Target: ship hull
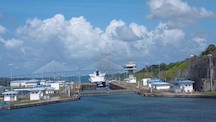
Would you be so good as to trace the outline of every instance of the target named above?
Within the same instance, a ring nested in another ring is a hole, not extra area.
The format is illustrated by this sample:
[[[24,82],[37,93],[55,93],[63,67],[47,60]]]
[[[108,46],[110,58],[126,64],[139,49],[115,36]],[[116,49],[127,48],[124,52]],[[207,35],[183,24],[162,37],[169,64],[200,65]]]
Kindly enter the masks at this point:
[[[106,82],[96,82],[97,87],[105,87],[106,86]]]

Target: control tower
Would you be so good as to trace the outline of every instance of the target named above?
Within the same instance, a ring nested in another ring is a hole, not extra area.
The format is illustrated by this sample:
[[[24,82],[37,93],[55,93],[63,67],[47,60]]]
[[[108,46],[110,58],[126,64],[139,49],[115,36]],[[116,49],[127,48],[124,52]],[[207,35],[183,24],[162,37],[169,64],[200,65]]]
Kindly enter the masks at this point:
[[[136,70],[136,65],[133,61],[129,61],[128,63],[124,65],[124,68],[127,72],[128,70],[128,73],[129,77],[126,81],[130,83],[136,83],[136,77],[134,77],[134,70]]]

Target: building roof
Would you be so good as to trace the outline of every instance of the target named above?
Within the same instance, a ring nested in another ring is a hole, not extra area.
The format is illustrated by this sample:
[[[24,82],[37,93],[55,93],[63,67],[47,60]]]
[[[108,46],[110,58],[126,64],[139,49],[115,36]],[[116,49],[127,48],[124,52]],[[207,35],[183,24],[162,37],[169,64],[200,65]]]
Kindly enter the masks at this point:
[[[49,90],[54,90],[54,88],[52,87],[42,87],[39,86],[35,87],[29,90],[30,91],[42,91],[46,90],[51,91]]]
[[[13,80],[15,81],[11,81],[11,83],[23,83],[27,81],[28,80]]]
[[[56,88],[50,87],[45,87],[46,90],[51,91],[55,89]]]
[[[27,80],[26,83],[35,83],[39,82],[39,80],[33,79],[29,80]]]
[[[173,83],[180,84],[191,84],[195,82],[195,81],[190,80],[186,79],[178,79],[174,81],[173,82]]]
[[[18,94],[18,92],[14,91],[7,91],[2,93],[3,95],[8,94]]]
[[[47,83],[53,83],[55,81],[49,80],[41,80],[40,83],[42,82]]]
[[[30,90],[31,91],[44,91],[45,89],[45,87],[35,87]]]
[[[45,82],[47,83],[53,83],[54,81],[49,80],[47,81]]]
[[[55,82],[59,83],[65,83],[65,81],[63,80],[60,80]]]
[[[75,83],[73,82],[65,82],[65,85],[73,85]]]
[[[150,85],[161,86],[168,86],[169,85],[170,86],[172,84],[165,82],[154,82]]]
[[[146,81],[148,82],[146,83],[148,83],[161,82],[165,82],[163,80],[159,79],[150,79]]]

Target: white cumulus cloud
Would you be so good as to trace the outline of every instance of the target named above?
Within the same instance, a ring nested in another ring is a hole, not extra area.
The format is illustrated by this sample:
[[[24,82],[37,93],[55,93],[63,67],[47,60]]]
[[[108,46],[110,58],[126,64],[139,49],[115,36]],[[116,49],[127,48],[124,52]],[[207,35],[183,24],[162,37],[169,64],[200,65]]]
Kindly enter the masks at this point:
[[[207,46],[207,42],[209,42],[205,39],[207,38],[201,37],[197,37],[199,36],[195,37],[192,39],[192,41],[194,45],[194,49],[197,51],[203,51]]]
[[[7,30],[1,25],[0,26],[0,34],[5,34],[3,33]]]
[[[188,25],[193,24],[199,20],[199,19],[206,18],[214,16],[214,13],[211,11],[207,10],[204,8],[199,8],[187,5],[189,4],[180,0],[150,0],[149,3],[150,11],[150,15],[149,13],[148,18],[153,19],[161,19],[167,21],[168,25],[172,27],[184,27]]]
[[[23,41],[16,39],[12,39],[10,40],[4,41],[4,44],[6,48],[10,48],[15,49],[13,48],[21,47],[23,45]]]
[[[169,27],[168,23],[159,23],[156,27],[152,29],[148,29],[145,25],[140,25],[136,23],[127,23],[122,20],[112,20],[107,26],[105,30],[95,27],[83,16],[77,17],[73,17],[67,21],[63,14],[58,14],[51,17],[43,20],[36,18],[27,21],[25,25],[17,28],[16,33],[16,38],[6,40],[1,37],[0,36],[0,40],[7,49],[13,50],[13,54],[9,56],[20,60],[27,66],[30,67],[30,65],[35,65],[39,62],[48,62],[53,59],[60,59],[66,62],[68,61],[79,60],[93,61],[104,57],[119,60],[123,60],[134,59],[142,57],[152,57],[152,58],[164,56],[168,59],[173,57],[171,56],[188,53],[192,53],[196,50],[202,49],[206,46],[207,40],[204,38],[197,37],[187,38],[189,37],[182,28],[174,28]],[[197,47],[192,51],[190,47],[191,43]],[[8,55],[3,54],[5,58]],[[19,49],[19,51],[15,50],[12,49]]]
[[[73,17],[69,20],[65,20],[64,15],[60,14],[58,14],[53,17],[43,20],[37,19],[37,18],[30,20],[27,21],[26,25],[17,29],[17,35],[21,35],[20,36],[24,41],[25,39],[25,46],[27,47],[22,48],[22,52],[26,54],[26,50],[28,50],[27,52],[38,57],[41,53],[49,55],[51,57],[56,57],[59,55],[64,55],[64,57],[71,58],[90,58],[95,57],[96,53],[98,55],[102,49],[100,46],[102,42],[101,36],[102,30],[98,28],[94,28],[92,24],[89,22],[82,16],[78,17]]]

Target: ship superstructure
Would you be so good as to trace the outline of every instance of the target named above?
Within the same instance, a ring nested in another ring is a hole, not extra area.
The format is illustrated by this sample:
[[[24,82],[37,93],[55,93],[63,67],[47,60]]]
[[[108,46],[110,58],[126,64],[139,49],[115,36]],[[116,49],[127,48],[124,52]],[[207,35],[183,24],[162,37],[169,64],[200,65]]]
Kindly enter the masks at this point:
[[[88,75],[90,76],[89,81],[92,83],[96,83],[97,86],[102,87],[106,86],[105,77],[105,73],[102,73],[98,70],[97,70],[93,73]]]

